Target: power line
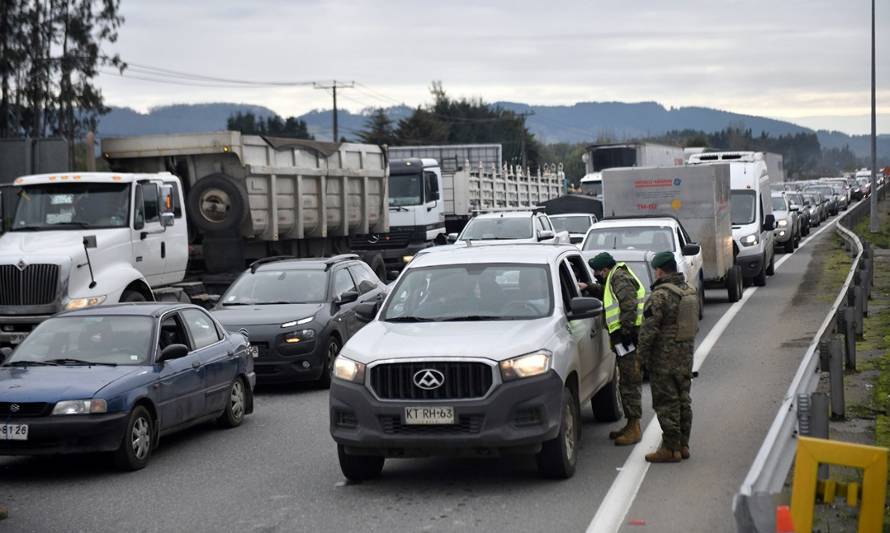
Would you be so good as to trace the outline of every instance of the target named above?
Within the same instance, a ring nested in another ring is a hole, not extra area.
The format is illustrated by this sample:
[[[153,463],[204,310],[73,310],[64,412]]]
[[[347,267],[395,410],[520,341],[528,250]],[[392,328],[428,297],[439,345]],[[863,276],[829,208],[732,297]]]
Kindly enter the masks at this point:
[[[337,96],[337,89],[354,88],[355,82],[338,82],[335,80],[330,81],[332,82],[326,83],[313,82],[313,87],[316,89],[331,90],[333,98],[333,108],[332,112],[333,126],[333,142],[337,142],[339,138],[338,133],[338,119]]]

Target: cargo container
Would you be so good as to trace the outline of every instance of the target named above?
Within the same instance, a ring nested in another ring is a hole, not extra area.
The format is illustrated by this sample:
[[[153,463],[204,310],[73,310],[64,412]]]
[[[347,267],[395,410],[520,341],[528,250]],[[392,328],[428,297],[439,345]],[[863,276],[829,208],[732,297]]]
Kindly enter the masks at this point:
[[[675,146],[641,142],[632,143],[615,143],[590,145],[582,158],[585,164],[586,174],[581,180],[580,184],[582,193],[599,198],[602,196],[602,171],[613,168],[646,167],[672,167],[683,165],[686,155],[683,148]]]

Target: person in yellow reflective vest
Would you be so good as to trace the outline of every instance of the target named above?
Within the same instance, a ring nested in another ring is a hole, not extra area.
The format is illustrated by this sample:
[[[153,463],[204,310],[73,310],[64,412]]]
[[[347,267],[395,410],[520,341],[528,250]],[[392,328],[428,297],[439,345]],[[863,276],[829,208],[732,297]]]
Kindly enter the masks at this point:
[[[639,328],[642,323],[645,298],[645,287],[629,267],[623,263],[617,263],[609,253],[603,252],[588,261],[603,289],[603,301],[606,325],[609,331],[612,348],[616,352],[620,376],[619,387],[622,404],[627,423],[623,428],[609,433],[609,437],[618,446],[633,445],[641,440],[640,420],[642,413],[641,400],[642,378],[641,363],[635,349]]]

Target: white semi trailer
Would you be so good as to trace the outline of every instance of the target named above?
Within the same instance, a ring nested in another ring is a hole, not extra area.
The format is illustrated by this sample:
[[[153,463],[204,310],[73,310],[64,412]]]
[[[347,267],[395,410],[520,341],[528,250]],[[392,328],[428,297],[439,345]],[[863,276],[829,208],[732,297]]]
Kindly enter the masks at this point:
[[[675,146],[644,142],[596,144],[588,146],[586,152],[582,157],[585,164],[586,174],[580,181],[581,193],[602,199],[603,189],[602,172],[607,169],[616,168],[639,167],[673,167],[683,165],[686,157],[683,148]]]

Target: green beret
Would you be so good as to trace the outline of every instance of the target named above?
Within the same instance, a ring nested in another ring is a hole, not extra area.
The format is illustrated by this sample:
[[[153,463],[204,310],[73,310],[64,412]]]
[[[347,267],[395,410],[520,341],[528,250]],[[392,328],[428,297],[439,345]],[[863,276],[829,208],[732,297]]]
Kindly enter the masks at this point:
[[[659,268],[663,267],[666,263],[676,263],[676,259],[673,252],[667,251],[656,253],[651,262],[653,268]]]
[[[590,266],[594,271],[598,271],[607,268],[611,268],[615,266],[616,262],[612,256],[607,252],[603,252],[590,259],[588,262]]]

